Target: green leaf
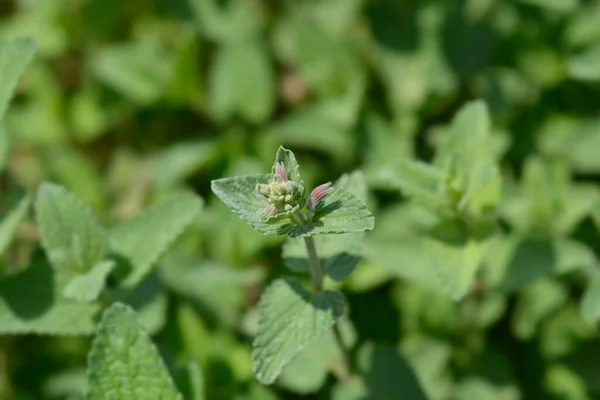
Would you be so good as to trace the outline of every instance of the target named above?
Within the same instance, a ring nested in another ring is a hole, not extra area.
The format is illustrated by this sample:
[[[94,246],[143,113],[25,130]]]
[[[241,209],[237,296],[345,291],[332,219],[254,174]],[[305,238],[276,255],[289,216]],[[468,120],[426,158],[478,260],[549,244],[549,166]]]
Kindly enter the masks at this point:
[[[241,39],[225,43],[217,52],[210,73],[209,88],[210,100],[209,104],[215,118],[219,120],[226,120],[238,115],[249,122],[256,123],[263,122],[269,118],[275,106],[275,85],[273,73],[268,55],[263,45],[254,39],[243,38]]]
[[[18,227],[27,215],[31,204],[31,196],[26,191],[17,189],[8,195],[8,206],[1,219],[0,226],[0,254],[3,254],[13,239]]]
[[[38,191],[35,205],[40,231],[42,244],[48,255],[49,260],[57,270],[70,275],[83,274],[102,261],[106,253],[107,247],[107,241],[105,231],[98,223],[87,206],[61,186],[50,183],[44,183]]]
[[[0,48],[0,122],[3,118],[14,91],[25,68],[32,60],[37,46],[35,40],[28,38],[20,38],[3,45]]]
[[[264,293],[259,304],[259,329],[253,344],[253,360],[256,377],[262,384],[271,384],[294,355],[303,350],[327,332],[342,314],[344,307],[344,300],[341,293],[329,291],[311,294],[307,291],[294,279],[289,277],[277,280],[270,285]]]
[[[583,317],[591,323],[596,324],[600,321],[600,274],[595,271],[590,276],[588,285],[583,295],[580,307]]]
[[[138,42],[132,42],[116,45],[108,46],[99,50],[92,56],[90,65],[96,77],[129,99],[140,105],[145,105],[159,100],[164,93],[166,86],[171,78],[172,70],[172,55],[164,50],[158,40],[147,40]]]
[[[182,193],[170,197],[161,203],[156,205],[139,215],[118,225],[110,231],[109,236],[111,248],[118,256],[128,262],[131,270],[123,283],[127,286],[134,286],[138,283],[150,272],[152,267],[173,242],[197,216],[202,206],[202,200],[197,196],[191,193]]]
[[[34,258],[28,269],[19,274],[0,280],[0,334],[24,334],[75,335],[90,334],[94,331],[96,313],[101,309],[98,305],[79,302],[63,298],[62,294],[65,284],[65,277],[58,276],[56,272],[39,252]]]
[[[472,168],[479,165],[483,162],[489,162],[493,151],[492,146],[485,146],[489,144],[490,136],[490,121],[488,109],[485,102],[478,100],[465,103],[454,117],[450,125],[449,129],[436,153],[436,164],[446,171],[454,168],[459,175],[467,175],[471,172]]]
[[[163,400],[171,399],[184,400],[178,392],[155,346],[137,320],[135,312],[124,304],[116,303],[106,310],[99,325],[88,359],[88,373],[90,385],[89,400],[103,399],[126,400],[132,399]]]
[[[444,293],[457,301],[468,293],[472,281],[480,265],[482,245],[476,241],[464,236],[453,222],[437,227],[436,235],[415,234],[397,239],[393,241],[369,240],[366,247],[367,253],[366,258],[400,277],[432,290]]]
[[[381,180],[389,185],[388,187],[399,189],[405,195],[413,199],[421,205],[433,212],[437,212],[448,213],[452,204],[446,196],[444,184],[445,178],[444,172],[438,168],[418,161],[406,160],[402,160],[395,164],[380,170],[378,176]]]
[[[559,283],[550,279],[541,279],[534,282],[520,291],[517,301],[515,311],[512,316],[513,331],[516,337],[523,340],[528,340],[533,338],[541,321],[553,312],[559,309],[566,301],[568,297],[564,287]]]
[[[600,80],[600,46],[596,46],[588,49],[581,53],[571,58],[568,63],[568,71],[570,76],[575,79],[587,81],[596,81]]]
[[[309,237],[317,235],[354,233],[361,232],[374,229],[375,219],[364,202],[351,193],[342,188],[335,188],[333,192],[327,196],[320,202],[315,211],[315,215],[310,223],[306,225],[293,225],[287,232],[290,237]]]
[[[208,165],[213,160],[218,152],[216,141],[196,140],[177,143],[164,149],[158,156],[154,163],[155,167],[154,169],[153,178],[159,188],[169,188],[181,183],[202,168]]]
[[[266,175],[246,176],[219,179],[211,181],[211,189],[228,207],[232,211],[258,231],[266,235],[279,235],[286,234],[292,227],[292,223],[289,215],[281,215],[266,221],[262,216],[264,209],[269,205],[268,200],[259,194],[256,189],[257,184],[265,184],[271,182],[271,173]]]
[[[517,400],[522,398],[518,388],[514,385],[506,384],[502,384],[476,376],[472,376],[461,380],[456,389],[456,399],[459,400],[484,399],[488,400]]]
[[[107,277],[114,268],[115,264],[112,260],[108,260],[99,263],[86,273],[74,276],[65,287],[62,294],[66,298],[80,301],[89,302],[96,300],[96,299],[104,287],[105,283]]]
[[[373,229],[374,225],[374,218],[364,203],[350,193],[342,189],[337,189],[323,200],[317,208],[312,223],[302,226],[294,224],[288,215],[283,214],[265,221],[261,214],[269,202],[256,192],[256,185],[267,183],[271,180],[271,175],[257,175],[219,179],[212,181],[212,190],[227,206],[243,220],[259,231],[266,235],[282,235],[287,234],[291,237],[307,237],[324,234],[360,232]]]

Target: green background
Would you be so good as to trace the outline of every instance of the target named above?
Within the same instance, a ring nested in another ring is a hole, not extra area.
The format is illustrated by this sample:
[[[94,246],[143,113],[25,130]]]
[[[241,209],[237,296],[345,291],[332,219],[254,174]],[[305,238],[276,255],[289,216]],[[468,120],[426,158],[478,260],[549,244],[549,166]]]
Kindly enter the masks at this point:
[[[206,200],[200,215],[159,261],[157,270],[143,282],[145,311],[153,338],[185,398],[192,398],[183,375],[190,359],[203,368],[207,399],[363,399],[318,368],[331,356],[318,351],[296,361],[274,386],[261,387],[253,377],[250,342],[256,328],[256,304],[267,282],[288,272],[279,253],[285,238],[261,236],[233,214],[209,191],[211,178],[269,172],[278,145],[294,150],[308,188],[337,179],[342,173],[362,169],[369,185],[368,205],[376,217],[376,229],[367,235],[365,257],[349,280],[340,285],[348,303],[353,364],[366,370],[368,387],[396,386],[370,394],[377,399],[420,399],[400,377],[407,364],[430,399],[600,399],[600,345],[597,328],[600,317],[600,281],[597,258],[600,247],[600,41],[600,1],[568,0],[475,0],[453,1],[367,0],[290,1],[278,0],[0,0],[0,41],[26,36],[38,41],[38,51],[20,83],[1,128],[2,198],[14,184],[32,191],[43,181],[58,182],[86,203],[105,227],[128,218],[176,191],[190,187]],[[426,282],[428,248],[416,245],[431,215],[381,172],[406,159],[432,160],[451,120],[464,103],[474,99],[484,99],[491,115],[491,139],[471,154],[493,150],[502,174],[502,195],[493,214],[495,245],[478,260],[479,271],[464,298],[456,301]],[[0,399],[79,399],[86,390],[85,364],[91,336],[0,335]],[[32,211],[2,261],[14,272],[24,267],[40,238]],[[371,364],[360,361],[372,349]],[[498,263],[504,275],[494,276]]]

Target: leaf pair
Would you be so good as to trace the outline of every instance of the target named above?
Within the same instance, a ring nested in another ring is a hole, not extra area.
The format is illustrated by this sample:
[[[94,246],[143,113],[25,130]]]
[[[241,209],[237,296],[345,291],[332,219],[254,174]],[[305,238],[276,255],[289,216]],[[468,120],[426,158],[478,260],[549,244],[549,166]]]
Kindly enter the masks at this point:
[[[212,181],[212,190],[227,206],[243,220],[259,231],[266,235],[281,235],[286,234],[292,237],[309,237],[317,235],[359,232],[374,229],[374,218],[362,201],[349,192],[341,188],[337,188],[322,200],[316,209],[313,217],[304,224],[300,223],[288,213],[280,213],[271,218],[265,218],[264,213],[265,208],[269,206],[269,201],[257,191],[257,185],[267,184],[273,179],[271,175],[245,176],[220,179]],[[299,170],[294,154],[290,151],[280,147],[277,153],[275,164],[283,162],[289,178],[303,187],[303,183],[300,177]],[[298,204],[301,211],[305,204]]]

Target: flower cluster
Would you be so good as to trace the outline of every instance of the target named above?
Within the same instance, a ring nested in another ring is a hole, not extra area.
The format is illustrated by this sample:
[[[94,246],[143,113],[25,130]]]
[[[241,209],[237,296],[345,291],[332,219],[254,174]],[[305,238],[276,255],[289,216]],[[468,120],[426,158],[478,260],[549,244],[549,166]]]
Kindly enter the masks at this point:
[[[283,163],[277,163],[275,169],[272,180],[269,184],[257,184],[257,191],[266,198],[270,204],[264,209],[263,214],[266,217],[274,216],[279,213],[292,211],[296,207],[302,198],[303,188],[297,183],[288,179]]]

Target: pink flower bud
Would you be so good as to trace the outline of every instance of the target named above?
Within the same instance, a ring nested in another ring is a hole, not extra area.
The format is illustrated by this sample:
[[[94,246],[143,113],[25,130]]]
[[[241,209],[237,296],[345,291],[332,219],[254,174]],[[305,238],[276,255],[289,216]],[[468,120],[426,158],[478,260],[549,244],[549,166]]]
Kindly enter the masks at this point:
[[[277,207],[273,204],[269,204],[263,211],[263,216],[268,217],[272,216],[277,213]]]
[[[312,191],[307,201],[307,208],[310,210],[314,209],[318,204],[321,201],[330,193],[333,191],[332,183],[328,182],[317,187]]]
[[[275,167],[275,175],[279,176],[282,180],[283,181],[287,181],[287,174],[285,170],[284,164],[280,162],[278,162]]]

